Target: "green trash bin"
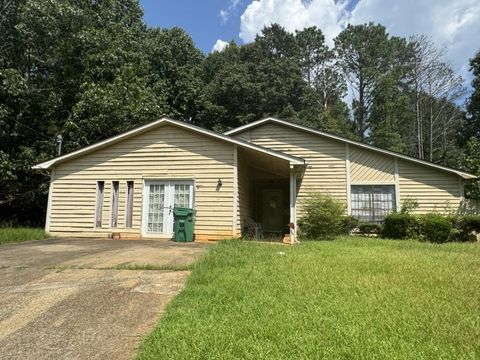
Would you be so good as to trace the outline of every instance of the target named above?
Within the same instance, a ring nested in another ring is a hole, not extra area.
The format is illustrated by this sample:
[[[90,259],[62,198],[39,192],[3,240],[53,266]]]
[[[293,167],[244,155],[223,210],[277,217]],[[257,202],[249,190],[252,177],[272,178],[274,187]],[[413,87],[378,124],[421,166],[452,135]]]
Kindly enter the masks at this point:
[[[194,239],[195,212],[195,210],[191,208],[174,207],[173,211],[174,217],[174,236],[176,242],[192,242]]]

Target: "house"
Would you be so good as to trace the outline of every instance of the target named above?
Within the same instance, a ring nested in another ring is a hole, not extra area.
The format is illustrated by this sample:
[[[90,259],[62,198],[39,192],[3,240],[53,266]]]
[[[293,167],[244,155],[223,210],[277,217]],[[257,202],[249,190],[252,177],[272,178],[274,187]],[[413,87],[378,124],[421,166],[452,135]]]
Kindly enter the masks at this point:
[[[302,201],[313,191],[328,193],[347,203],[348,213],[365,222],[380,222],[387,213],[398,209],[405,199],[415,198],[419,205],[416,211],[423,212],[458,208],[462,200],[464,180],[476,178],[471,174],[442,166],[274,118],[263,119],[221,134],[169,118],[164,118],[35,166],[50,171],[51,177],[46,223],[46,231],[55,236],[84,237],[108,237],[114,232],[120,233],[123,238],[171,238],[173,231],[173,206],[196,208],[195,237],[201,240],[214,240],[241,236],[243,226],[249,222],[261,223],[264,232],[282,235],[290,232],[291,242],[295,241],[297,220],[302,214]]]

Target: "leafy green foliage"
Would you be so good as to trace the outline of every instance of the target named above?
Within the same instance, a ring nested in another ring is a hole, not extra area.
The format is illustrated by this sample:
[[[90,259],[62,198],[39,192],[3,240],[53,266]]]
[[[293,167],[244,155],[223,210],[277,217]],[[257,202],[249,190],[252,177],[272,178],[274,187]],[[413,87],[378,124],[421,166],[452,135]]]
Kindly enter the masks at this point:
[[[471,137],[468,141],[465,147],[464,158],[464,165],[466,170],[480,177],[480,138],[475,137]],[[467,198],[480,199],[480,179],[475,179],[468,182],[465,187],[465,194]]]
[[[400,213],[405,214],[409,214],[417,208],[418,208],[418,202],[415,198],[411,197],[406,197],[402,203],[401,205],[400,212]]]
[[[382,236],[386,238],[397,239],[405,239],[409,238],[436,243],[443,243],[451,241],[472,241],[476,240],[476,234],[480,232],[480,216],[476,215],[444,215],[436,213],[430,213],[418,215],[412,215],[408,213],[392,213],[385,218]]]
[[[470,70],[473,74],[472,86],[473,90],[469,99],[467,103],[467,110],[465,138],[474,137],[480,140],[480,49],[471,60],[470,58]]]
[[[382,229],[380,225],[379,224],[363,223],[359,225],[359,233],[362,234],[378,234],[380,233]]]
[[[453,226],[450,220],[447,218],[438,214],[426,214],[421,216],[417,216],[417,220],[419,228],[419,236],[421,240],[437,243],[444,243],[452,240],[453,230]]]
[[[461,217],[454,219],[454,224],[456,236],[456,240],[463,241],[477,241],[477,235],[480,234],[480,215],[466,215]]]
[[[392,213],[385,217],[384,222],[382,233],[382,237],[386,238],[395,239],[405,239],[413,236],[416,223],[415,218],[411,215],[407,213]]]
[[[298,222],[302,237],[309,239],[330,239],[345,232],[345,206],[343,203],[329,195],[319,193],[315,193],[310,195],[303,205],[304,216]]]

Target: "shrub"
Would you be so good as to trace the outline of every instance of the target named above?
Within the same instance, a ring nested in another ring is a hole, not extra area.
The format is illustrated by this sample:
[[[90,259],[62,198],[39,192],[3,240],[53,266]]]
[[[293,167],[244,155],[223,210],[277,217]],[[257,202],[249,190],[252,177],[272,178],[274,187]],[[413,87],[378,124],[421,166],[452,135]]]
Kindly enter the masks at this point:
[[[396,239],[415,238],[420,240],[438,243],[443,243],[454,240],[463,241],[476,241],[475,233],[480,233],[480,216],[471,215],[465,216],[447,216],[434,213],[418,215],[413,216],[406,213],[393,213],[385,217],[382,237]]]
[[[379,234],[381,231],[381,226],[377,224],[373,223],[364,223],[359,225],[359,233],[364,234]]]
[[[304,202],[304,215],[299,221],[299,226],[301,229],[303,236],[310,239],[330,239],[338,235],[346,233],[346,226],[345,205],[336,199],[329,195],[314,193]]]
[[[453,226],[451,221],[446,217],[442,216],[438,214],[425,214],[417,217],[418,219],[420,231],[420,238],[423,240],[436,243],[444,243],[452,240],[453,236]]]
[[[390,213],[384,220],[384,224],[382,232],[382,237],[396,239],[403,239],[416,236],[417,231],[416,220],[413,216],[406,213]]]
[[[343,226],[345,235],[346,234],[348,234],[353,230],[357,228],[359,223],[358,219],[357,219],[352,216],[343,216],[342,226]]]
[[[456,219],[455,223],[456,233],[456,239],[459,241],[476,241],[476,234],[480,233],[480,215],[467,215]]]
[[[480,233],[480,215],[467,215],[462,218],[462,228],[466,230],[466,231]]]
[[[402,202],[401,206],[400,213],[405,214],[409,214],[418,207],[418,202],[415,198],[409,197],[408,197]]]

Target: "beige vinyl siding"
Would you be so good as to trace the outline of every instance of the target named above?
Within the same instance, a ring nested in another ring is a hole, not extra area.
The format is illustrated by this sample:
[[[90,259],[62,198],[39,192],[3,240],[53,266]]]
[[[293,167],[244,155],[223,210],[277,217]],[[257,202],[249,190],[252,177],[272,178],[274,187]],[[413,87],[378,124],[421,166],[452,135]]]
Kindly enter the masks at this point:
[[[194,200],[197,213],[195,231],[197,239],[220,239],[232,236],[233,201],[233,145],[172,125],[165,125],[97,151],[59,165],[55,169],[55,178],[52,184],[52,195],[50,231],[55,236],[100,236],[105,237],[113,231],[119,232],[139,238],[141,232],[143,180],[194,180]],[[94,228],[97,179],[105,182],[102,228]],[[110,228],[110,213],[112,181],[119,181],[119,206],[118,227],[114,229]],[[126,181],[134,181],[134,199],[132,229],[125,228]],[[222,180],[223,185],[217,192],[216,188],[218,179]]]
[[[351,183],[377,183],[381,184],[392,183],[394,182],[394,159],[392,156],[388,156],[364,149],[353,145],[349,145],[350,155],[350,169]]]
[[[461,178],[457,175],[444,171],[397,158],[398,170],[398,184],[395,180],[395,157],[378,153],[372,150],[364,149],[352,144],[348,145],[350,158],[350,171],[346,171],[346,144],[342,141],[329,139],[303,131],[272,123],[266,123],[257,127],[251,128],[235,135],[237,137],[253,143],[304,158],[309,163],[303,178],[297,182],[298,190],[298,201],[297,216],[301,217],[301,203],[309,191],[314,190],[329,193],[344,201],[347,197],[347,173],[350,173],[350,184],[396,184],[399,191],[399,199],[401,204],[406,198],[415,198],[419,203],[418,212],[457,210],[463,196],[461,188],[463,187]]]
[[[297,209],[297,215],[301,217],[301,203],[307,197],[308,193],[316,191],[321,192],[328,193],[346,202],[346,197],[345,144],[342,142],[319,137],[300,130],[285,127],[277,124],[267,123],[267,124],[247,130],[235,136],[259,145],[305,159],[309,163],[302,179],[297,181],[298,191],[297,203],[300,205]]]
[[[415,164],[407,161],[398,160],[399,174],[400,202],[402,202],[409,197],[417,200],[419,205],[417,212],[422,213],[432,211],[444,212],[449,210],[453,211],[457,210],[461,200],[461,180],[457,175]]]

